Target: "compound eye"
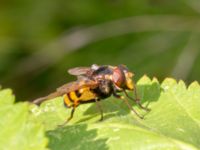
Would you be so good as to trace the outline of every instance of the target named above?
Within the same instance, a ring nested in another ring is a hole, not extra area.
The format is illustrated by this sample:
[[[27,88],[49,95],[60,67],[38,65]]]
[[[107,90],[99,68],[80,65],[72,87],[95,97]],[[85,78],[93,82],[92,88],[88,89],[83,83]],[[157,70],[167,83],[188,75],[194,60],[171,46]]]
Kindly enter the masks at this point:
[[[116,68],[113,73],[113,81],[118,87],[122,87],[124,85],[125,79],[123,72],[118,68]]]

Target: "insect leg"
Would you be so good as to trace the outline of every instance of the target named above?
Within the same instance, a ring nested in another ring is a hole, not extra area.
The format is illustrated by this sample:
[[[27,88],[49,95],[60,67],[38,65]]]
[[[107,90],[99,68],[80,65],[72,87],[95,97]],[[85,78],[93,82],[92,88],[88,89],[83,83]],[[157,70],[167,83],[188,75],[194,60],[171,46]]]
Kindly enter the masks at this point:
[[[138,114],[132,107],[129,103],[127,99],[123,96],[116,94],[118,93],[113,93],[114,97],[115,97],[124,101],[131,111],[136,114],[139,118],[143,119],[143,117]]]
[[[103,110],[101,106],[99,101],[97,100],[99,99],[95,99],[96,105],[99,110],[101,114],[101,117],[99,121],[102,121],[103,119]]]
[[[71,112],[70,117],[62,124],[58,126],[61,127],[62,127],[70,121],[73,117],[75,110],[76,107],[73,107]]]
[[[142,105],[140,100],[137,96],[137,93],[135,89],[135,94],[136,98],[135,99],[129,96],[127,92],[124,90],[125,95],[130,99],[134,101],[140,108],[146,111],[150,111],[150,109],[143,106]]]
[[[75,110],[76,107],[73,107],[69,118],[67,119],[66,123],[70,121],[73,117]]]

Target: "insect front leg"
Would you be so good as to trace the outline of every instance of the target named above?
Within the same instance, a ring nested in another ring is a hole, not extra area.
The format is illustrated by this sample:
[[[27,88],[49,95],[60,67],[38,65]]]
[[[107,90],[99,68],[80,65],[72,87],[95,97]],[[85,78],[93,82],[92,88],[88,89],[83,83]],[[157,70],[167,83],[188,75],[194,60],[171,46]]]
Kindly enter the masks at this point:
[[[96,104],[97,108],[97,110],[98,108],[101,114],[101,117],[99,121],[102,121],[103,119],[103,110],[100,104],[99,99],[95,99]]]
[[[129,96],[127,92],[124,90],[125,95],[130,99],[134,101],[140,108],[146,111],[150,111],[150,109],[146,107],[142,106],[140,98],[138,98],[137,93],[135,88],[135,96],[136,98],[135,99]]]
[[[132,107],[129,103],[127,99],[123,96],[119,95],[115,92],[113,92],[113,96],[124,101],[131,111],[136,114],[139,118],[143,119],[143,116],[140,116]]]

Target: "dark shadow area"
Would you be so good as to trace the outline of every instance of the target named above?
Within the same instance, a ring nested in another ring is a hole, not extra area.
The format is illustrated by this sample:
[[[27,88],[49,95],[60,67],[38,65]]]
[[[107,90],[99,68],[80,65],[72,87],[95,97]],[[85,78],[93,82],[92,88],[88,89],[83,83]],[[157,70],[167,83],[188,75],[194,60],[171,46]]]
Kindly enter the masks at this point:
[[[130,110],[124,102],[122,100],[112,97],[101,101],[100,100],[104,114],[104,120],[116,116],[124,116],[130,113],[131,110]],[[162,90],[159,83],[155,83],[155,82],[151,84],[138,85],[137,88],[138,96],[141,100],[141,104],[145,107],[151,109],[150,104],[157,101],[159,98]],[[93,105],[84,112],[84,115],[99,114],[99,118],[100,118],[100,114],[98,109],[97,108],[95,102],[94,105]],[[139,110],[139,112],[145,111],[146,112],[144,116],[146,118],[148,114],[149,113],[154,110],[148,111],[147,112],[138,107],[136,111]],[[133,106],[137,105],[136,104],[134,101],[129,99],[129,103]],[[85,121],[90,119],[92,117],[88,117],[78,121],[79,122]],[[132,97],[134,97],[134,93],[129,93],[131,92],[127,93]],[[144,104],[145,102],[145,106]]]
[[[54,150],[70,150],[74,149],[79,150],[79,149],[84,150],[95,150],[93,149],[107,150],[108,148],[106,144],[107,139],[99,139],[95,140],[97,136],[97,130],[93,129],[91,130],[87,130],[87,125],[83,124],[79,125],[71,126],[67,126],[62,128],[58,128],[54,130],[50,131],[49,130],[46,134],[49,139],[49,146],[48,144],[49,149]]]
[[[160,83],[157,83],[155,82],[150,85],[149,84],[147,85],[143,84],[145,85],[141,85],[137,86],[137,89],[140,100],[141,98],[141,103],[146,103],[147,101],[147,107],[150,103],[155,102],[156,102],[160,96],[160,94],[162,90],[161,86],[160,88]]]

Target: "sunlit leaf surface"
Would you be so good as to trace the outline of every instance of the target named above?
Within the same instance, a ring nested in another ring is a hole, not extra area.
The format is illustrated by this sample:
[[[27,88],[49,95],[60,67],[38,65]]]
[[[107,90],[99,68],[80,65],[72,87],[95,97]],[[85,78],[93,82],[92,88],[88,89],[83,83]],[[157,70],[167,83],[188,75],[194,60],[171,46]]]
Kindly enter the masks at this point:
[[[27,103],[20,103],[14,104],[14,97],[12,94],[11,90],[1,90],[0,93],[0,130],[1,128],[0,135],[0,149],[3,150],[46,150],[47,140],[44,133],[44,129],[43,127],[38,121],[34,120],[33,116],[31,115],[29,111],[29,107]]]
[[[34,106],[32,109],[34,115],[37,116],[38,120],[44,124],[49,138],[49,148],[53,150],[60,149],[135,149],[140,150],[153,149],[170,149],[181,150],[183,149],[192,150],[200,148],[200,116],[199,118],[200,110],[200,85],[196,82],[192,83],[187,89],[183,81],[177,82],[173,79],[165,79],[161,85],[156,79],[151,80],[145,76],[138,81],[137,85],[140,97],[144,106],[148,106],[151,110],[149,113],[136,107],[130,99],[130,102],[141,115],[144,115],[144,119],[139,119],[136,115],[132,113],[122,101],[111,97],[101,102],[104,112],[104,120],[101,122],[98,121],[100,117],[99,113],[94,103],[90,104],[81,105],[77,108],[73,119],[69,123],[64,126],[61,126],[69,116],[71,110],[64,107],[62,100],[62,98],[59,98],[45,102],[39,107]]]

